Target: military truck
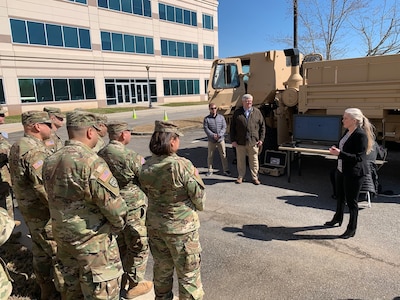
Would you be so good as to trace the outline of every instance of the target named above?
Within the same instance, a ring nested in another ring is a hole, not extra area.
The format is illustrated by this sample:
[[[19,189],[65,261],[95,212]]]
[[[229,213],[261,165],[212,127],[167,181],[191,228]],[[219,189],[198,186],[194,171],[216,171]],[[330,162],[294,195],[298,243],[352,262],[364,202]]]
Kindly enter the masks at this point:
[[[286,49],[247,54],[236,57],[220,58],[213,61],[208,86],[208,101],[216,104],[220,113],[224,115],[229,127],[234,110],[242,105],[241,96],[247,92],[254,96],[253,105],[260,108],[265,118],[267,129],[267,136],[264,145],[268,149],[277,149],[281,144],[293,142],[293,135],[296,130],[296,116],[303,116],[303,126],[304,122],[316,120],[312,116],[318,116],[318,122],[322,122],[322,128],[316,131],[323,140],[326,136],[324,131],[328,129],[327,135],[335,135],[330,124],[336,115],[341,129],[340,118],[346,108],[353,107],[359,107],[375,126],[377,139],[383,141],[391,141],[400,142],[400,55],[388,55],[326,61],[322,60],[322,56],[318,54],[311,54],[303,56],[297,49]]]

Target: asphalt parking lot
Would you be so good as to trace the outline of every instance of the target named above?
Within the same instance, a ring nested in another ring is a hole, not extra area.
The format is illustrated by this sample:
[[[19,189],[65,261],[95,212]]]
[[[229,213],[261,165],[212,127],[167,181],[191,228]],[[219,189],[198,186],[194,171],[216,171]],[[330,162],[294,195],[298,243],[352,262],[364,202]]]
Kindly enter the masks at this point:
[[[206,211],[200,212],[201,224],[200,234],[203,251],[202,256],[202,279],[206,295],[204,299],[216,300],[269,299],[400,299],[400,253],[399,249],[400,179],[397,172],[400,167],[400,148],[395,144],[389,150],[388,163],[383,166],[379,172],[381,187],[388,195],[380,195],[372,200],[372,207],[367,209],[365,201],[360,203],[359,225],[356,236],[348,240],[342,240],[337,238],[345,229],[348,219],[347,212],[342,227],[327,228],[321,225],[333,216],[336,201],[332,198],[328,172],[335,167],[335,161],[328,160],[321,156],[303,156],[301,177],[297,173],[296,164],[293,164],[293,172],[290,184],[285,175],[279,177],[260,175],[261,186],[255,186],[249,182],[238,185],[234,183],[237,172],[233,163],[233,151],[228,143],[228,152],[232,177],[223,176],[217,172],[212,177],[205,177],[206,168],[207,144],[202,128],[193,128],[185,131],[185,136],[181,138],[181,146],[178,154],[191,160],[199,170],[207,187]],[[133,136],[130,147],[145,156],[150,155],[148,148],[149,136]],[[150,260],[146,277],[152,279]],[[175,116],[171,112],[170,119],[179,118],[179,113]],[[216,169],[221,165],[216,155]],[[155,299],[151,295],[139,299]]]

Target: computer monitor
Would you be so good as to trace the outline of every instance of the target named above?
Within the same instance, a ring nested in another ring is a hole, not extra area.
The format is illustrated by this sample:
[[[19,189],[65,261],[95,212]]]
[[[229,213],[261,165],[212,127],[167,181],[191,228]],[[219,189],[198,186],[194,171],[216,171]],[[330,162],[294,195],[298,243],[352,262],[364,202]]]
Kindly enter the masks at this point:
[[[294,115],[293,138],[294,143],[316,144],[327,145],[337,145],[342,135],[342,116],[338,115],[314,115],[299,114]]]

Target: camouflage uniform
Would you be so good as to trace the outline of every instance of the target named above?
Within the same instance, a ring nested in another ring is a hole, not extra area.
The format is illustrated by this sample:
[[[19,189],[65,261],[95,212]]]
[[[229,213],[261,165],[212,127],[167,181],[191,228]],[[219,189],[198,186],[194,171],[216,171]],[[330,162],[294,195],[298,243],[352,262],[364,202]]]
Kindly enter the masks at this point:
[[[11,180],[8,162],[9,155],[11,146],[9,142],[0,134],[0,206],[6,209],[9,215],[14,218],[13,200],[11,190]]]
[[[7,211],[0,207],[0,246],[4,244],[8,240],[13,230],[15,224],[13,219],[8,215]],[[6,264],[0,257],[0,299],[8,299],[12,292],[12,280],[7,270]]]
[[[51,135],[49,139],[45,140],[45,144],[48,149],[53,153],[55,152],[64,146],[64,143],[62,139],[57,135],[56,130],[53,129]],[[52,114],[56,117],[64,119],[65,115],[63,114],[59,108],[49,107],[44,107],[43,111],[47,112],[49,114],[49,118]]]
[[[55,256],[56,249],[56,245],[52,235],[51,222],[48,204],[48,199],[42,181],[42,168],[45,158],[51,154],[46,148],[42,140],[31,135],[26,134],[20,140],[12,145],[9,158],[11,176],[13,188],[19,209],[30,232],[32,241],[33,267],[37,281],[42,290],[50,288],[53,284],[53,272],[52,261]],[[46,112],[27,112],[22,115],[22,120],[23,124],[36,123],[45,123],[52,124]]]
[[[98,141],[94,148],[92,150],[97,153],[103,148],[106,146],[106,142],[104,141],[103,137],[104,136],[99,134],[98,139]],[[93,114],[96,116],[97,122],[100,126],[101,125],[105,127],[108,119],[107,120],[107,116],[100,114]],[[107,132],[106,130],[103,134],[105,135]],[[97,131],[100,132],[101,130]]]
[[[120,142],[116,140],[110,140],[112,141],[97,154],[106,161],[117,180],[120,187],[121,195],[127,203],[128,211],[126,220],[127,222],[126,226],[118,238],[118,245],[119,245],[123,262],[124,270],[128,275],[133,283],[138,283],[144,279],[149,253],[147,230],[145,224],[147,205],[147,197],[138,185],[138,176],[142,166],[145,161],[143,157],[134,151],[127,148]],[[113,124],[108,124],[108,131],[112,133],[117,128],[119,133],[128,128],[126,123],[117,123]]]
[[[205,200],[205,186],[196,169],[190,161],[175,154],[158,156],[154,154],[143,166],[139,178],[141,186],[148,198],[147,224],[150,248],[154,259],[154,284],[156,299],[162,299],[169,300],[173,298],[172,290],[173,284],[172,279],[175,266],[179,284],[179,299],[202,299],[204,294],[201,281],[200,270],[200,257],[201,249],[198,231],[200,224],[197,210],[203,210],[203,204]],[[169,123],[156,121],[156,131],[175,132]]]
[[[92,151],[89,146],[77,140],[68,140],[64,147],[45,160],[43,172],[45,188],[49,196],[49,204],[53,225],[53,233],[58,246],[57,259],[57,268],[63,276],[64,282],[61,282],[63,299],[119,299],[121,277],[123,270],[115,235],[114,233],[122,229],[125,223],[124,219],[127,208],[125,202],[120,195],[117,181],[109,169],[105,161]],[[80,127],[96,126],[95,119],[91,113],[76,111],[67,114],[67,126]]]

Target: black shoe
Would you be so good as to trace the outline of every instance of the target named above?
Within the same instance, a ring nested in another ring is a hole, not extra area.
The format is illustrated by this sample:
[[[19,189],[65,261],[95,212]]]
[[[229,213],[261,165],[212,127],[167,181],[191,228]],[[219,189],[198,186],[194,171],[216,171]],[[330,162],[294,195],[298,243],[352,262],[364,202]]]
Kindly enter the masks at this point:
[[[355,232],[357,231],[353,230],[346,230],[344,234],[340,235],[339,238],[346,239],[351,238],[349,237],[353,237],[355,236]]]
[[[342,224],[342,221],[339,221],[334,219],[330,221],[329,221],[324,224],[324,226],[330,226],[332,227],[336,225],[337,223],[339,226],[339,228]]]

